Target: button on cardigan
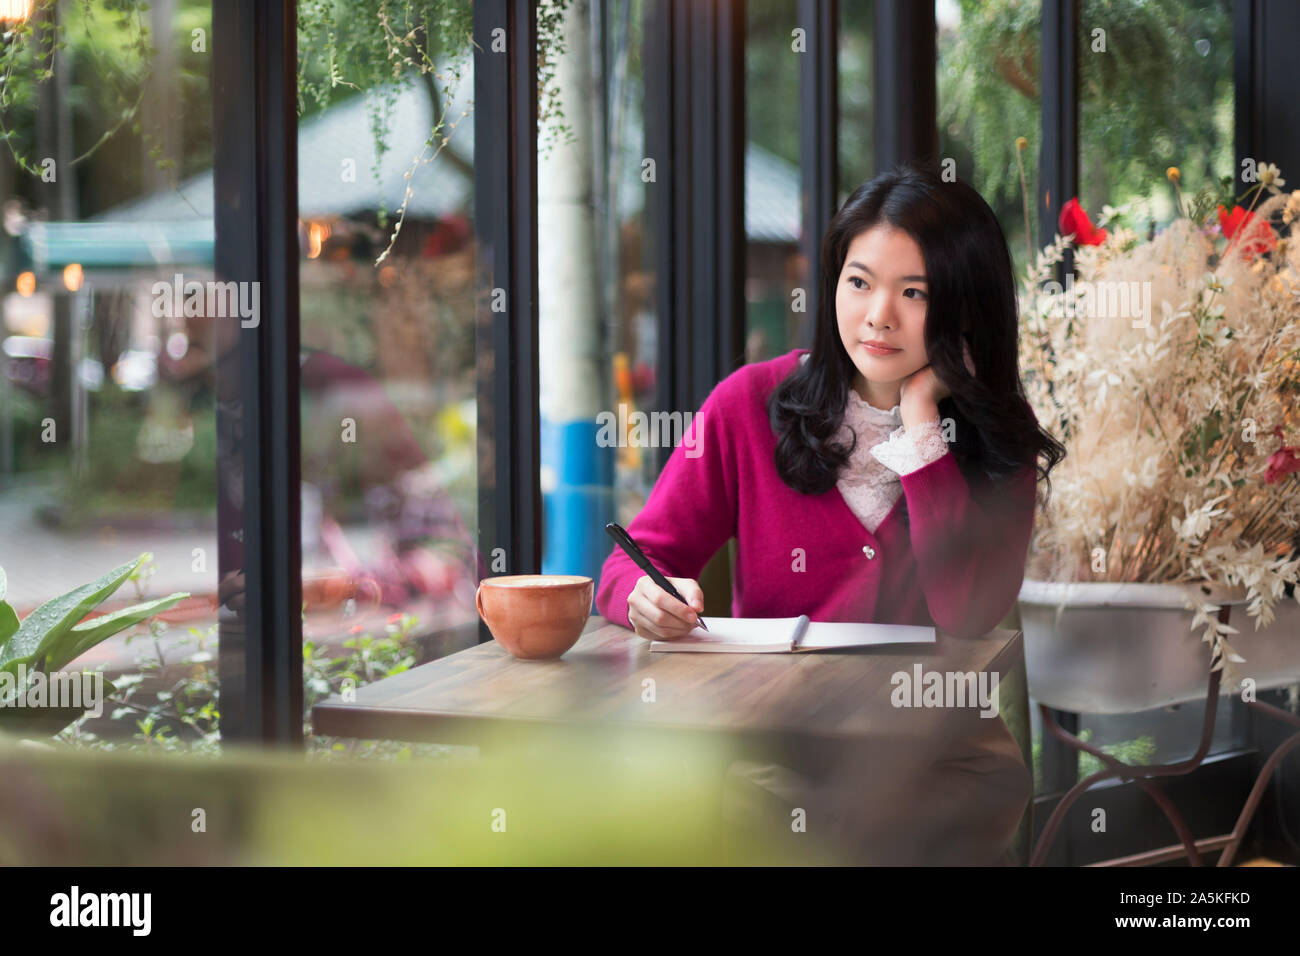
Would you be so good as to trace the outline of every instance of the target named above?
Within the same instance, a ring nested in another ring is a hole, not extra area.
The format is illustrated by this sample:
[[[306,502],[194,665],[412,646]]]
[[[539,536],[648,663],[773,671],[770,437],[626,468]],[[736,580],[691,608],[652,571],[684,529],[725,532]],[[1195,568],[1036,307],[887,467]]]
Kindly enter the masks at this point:
[[[646,503],[626,529],[661,571],[671,577],[696,578],[712,555],[734,535],[737,544],[731,612],[736,617],[791,617],[806,613],[813,621],[870,622],[933,625],[954,636],[977,636],[994,627],[1014,605],[1021,584],[1034,515],[1035,472],[1031,464],[1006,477],[967,479],[951,450],[899,476],[902,494],[873,532],[852,512],[837,486],[817,496],[801,493],[782,482],[774,461],[776,440],[767,415],[767,399],[807,350],[797,349],[777,358],[743,366],[718,383],[693,418],[685,439],[673,450]],[[642,572],[620,549],[614,548],[602,567],[596,597],[597,611],[607,620],[629,627],[627,599]]]

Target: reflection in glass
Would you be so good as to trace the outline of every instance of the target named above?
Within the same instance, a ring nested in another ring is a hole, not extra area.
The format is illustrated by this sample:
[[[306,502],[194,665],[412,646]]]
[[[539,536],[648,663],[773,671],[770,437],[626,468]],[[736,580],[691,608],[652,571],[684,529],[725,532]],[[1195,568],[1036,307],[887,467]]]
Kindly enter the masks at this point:
[[[27,19],[6,22],[0,45],[0,71],[5,77],[0,119],[7,138],[0,154],[3,229],[0,233],[0,566],[7,575],[7,600],[22,618],[39,605],[146,553],[151,557],[97,609],[104,612],[177,591],[190,595],[179,604],[96,645],[72,662],[71,669],[101,667],[119,689],[101,716],[76,723],[62,735],[83,744],[107,741],[208,747],[217,741],[217,712],[198,703],[184,717],[164,692],[181,664],[199,697],[215,702],[216,678],[211,668],[218,586],[215,531],[216,403],[212,371],[212,331],[216,322],[204,294],[190,294],[213,279],[210,58],[197,37],[210,33],[211,6],[200,0],[160,0],[115,11],[103,3],[24,3]]]
[[[301,417],[304,638],[309,654],[343,658],[358,641],[400,639],[393,652],[426,659],[474,642],[477,515],[475,453],[476,420],[473,279],[473,65],[469,3],[450,5],[447,20],[422,20],[423,6],[392,11],[401,23],[357,22],[345,43],[317,4],[299,5],[299,52],[302,95],[298,142],[301,333]],[[394,76],[390,47],[411,63]],[[362,680],[381,678],[386,671],[377,665]],[[330,70],[340,71],[345,83],[332,83]]]
[[[581,574],[596,578],[610,545],[602,526],[611,520],[627,525],[640,510],[654,481],[653,454],[629,440],[631,424],[654,403],[658,323],[647,233],[642,64],[644,2],[569,6],[560,29],[565,49],[553,57],[553,79],[541,106],[538,165],[541,484],[543,499],[543,572]]]
[[[872,104],[873,79],[874,0],[840,0],[838,83],[839,116],[838,139],[839,161],[839,205],[856,188],[874,175],[874,114]]]
[[[994,210],[1004,231],[1017,275],[1022,274],[1030,259],[1029,246],[1050,241],[1051,236],[1039,237],[1033,211],[1041,138],[1039,55],[1041,45],[1040,0],[998,0],[987,5],[969,0],[940,0],[936,3],[938,127],[941,160],[953,159],[958,176],[968,179]],[[1025,194],[1029,196],[1029,235],[1026,231]],[[1016,149],[1019,136],[1026,140],[1023,152]]]
[[[1125,22],[1122,30],[1104,30],[1107,20],[1099,15],[1094,21],[1103,28],[1079,31],[1080,97],[1079,199],[1083,208],[1095,217],[1107,206],[1134,203],[1129,228],[1139,229],[1167,222],[1176,215],[1174,191],[1164,176],[1169,165],[1180,168],[1184,189],[1193,192],[1233,173],[1233,93],[1231,8],[1228,0],[1184,0],[1134,6],[1137,22]]]
[[[751,0],[746,5],[745,74],[745,238],[746,362],[763,361],[807,343],[797,341],[804,314],[794,310],[794,292],[805,284],[805,266],[798,247],[801,233],[799,147],[800,53],[795,51],[791,33],[800,25],[796,0]]]

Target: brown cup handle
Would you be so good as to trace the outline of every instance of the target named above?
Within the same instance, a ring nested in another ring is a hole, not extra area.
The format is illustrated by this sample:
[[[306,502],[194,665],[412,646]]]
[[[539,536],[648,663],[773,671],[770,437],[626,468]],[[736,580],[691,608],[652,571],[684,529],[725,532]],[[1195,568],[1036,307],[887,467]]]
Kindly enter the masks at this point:
[[[476,588],[475,602],[477,610],[482,620],[486,623],[486,618],[484,614],[481,592],[482,586],[481,582]]]

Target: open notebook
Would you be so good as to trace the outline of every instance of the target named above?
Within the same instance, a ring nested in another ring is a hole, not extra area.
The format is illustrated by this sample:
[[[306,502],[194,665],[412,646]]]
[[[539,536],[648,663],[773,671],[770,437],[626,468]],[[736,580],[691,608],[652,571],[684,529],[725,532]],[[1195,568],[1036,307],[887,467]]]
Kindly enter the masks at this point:
[[[805,616],[788,618],[745,618],[707,617],[708,631],[696,627],[684,637],[671,641],[651,641],[650,651],[766,653],[784,653],[861,647],[902,643],[935,643],[936,635],[935,627],[889,624],[812,622]]]

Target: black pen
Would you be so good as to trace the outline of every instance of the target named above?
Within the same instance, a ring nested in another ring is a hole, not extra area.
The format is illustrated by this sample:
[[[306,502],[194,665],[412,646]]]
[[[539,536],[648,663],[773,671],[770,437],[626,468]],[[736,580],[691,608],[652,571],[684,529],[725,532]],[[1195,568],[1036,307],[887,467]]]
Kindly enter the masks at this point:
[[[687,604],[684,598],[668,580],[650,561],[626,531],[616,523],[610,522],[605,525],[605,530],[628,555],[657,585],[682,603]],[[697,613],[697,624],[704,630],[708,630],[702,618]]]

